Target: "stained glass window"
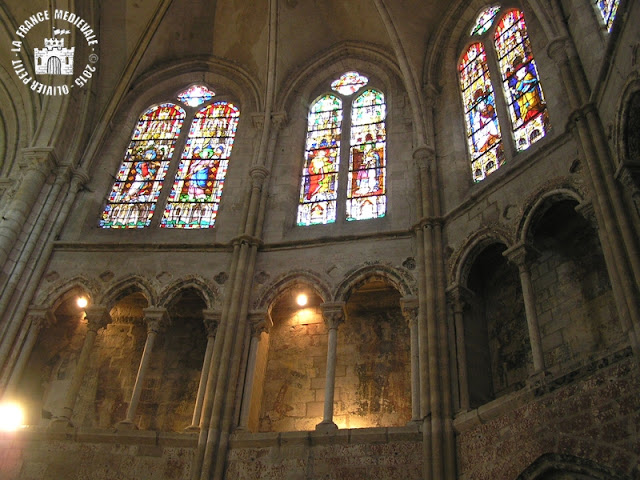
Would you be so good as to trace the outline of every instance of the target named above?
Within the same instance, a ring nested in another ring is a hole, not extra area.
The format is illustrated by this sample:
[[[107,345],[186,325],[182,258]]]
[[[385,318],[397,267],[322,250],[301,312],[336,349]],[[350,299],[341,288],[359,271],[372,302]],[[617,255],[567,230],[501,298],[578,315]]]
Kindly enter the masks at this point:
[[[325,95],[316,101],[311,108],[309,113],[304,167],[301,181],[300,198],[297,223],[301,225],[323,224],[335,222],[336,218],[336,207],[342,121],[342,101],[334,95]]]
[[[331,88],[338,93],[348,96],[356,92],[368,83],[368,78],[354,71],[350,71],[342,75],[331,84]]]
[[[595,0],[595,3],[601,14],[603,18],[603,20],[608,32],[611,31],[616,14],[619,3],[619,0]]]
[[[154,211],[173,152],[185,118],[185,110],[169,102],[151,108],[141,115],[135,127],[123,162],[118,172],[100,222],[101,228],[141,228],[149,225]]]
[[[214,226],[238,122],[239,111],[233,104],[226,102],[215,102],[197,112],[191,126],[186,144],[182,153],[180,163],[161,223],[162,228],[210,228]]]
[[[500,10],[500,6],[492,6],[483,10],[478,16],[471,31],[471,35],[481,35],[487,32],[493,23],[495,17]]]
[[[527,149],[534,143],[544,137],[550,128],[547,109],[536,66],[533,56],[523,13],[518,10],[511,10],[504,15],[497,24],[494,38],[496,50],[503,82],[503,88],[508,105],[517,150],[521,151]]]
[[[469,152],[471,156],[473,180],[477,182],[482,180],[489,174],[500,166],[504,160],[504,153],[499,122],[496,111],[494,90],[490,78],[485,49],[482,43],[473,43],[466,51],[459,65],[460,83],[465,113],[465,122]]]
[[[346,215],[347,220],[357,220],[384,217],[386,210],[385,180],[386,172],[386,131],[385,127],[386,107],[383,93],[370,89],[364,92],[355,99],[352,105],[351,118],[351,145],[348,180]]]
[[[204,86],[200,85],[195,85],[190,87],[186,90],[182,92],[178,95],[178,99],[182,102],[191,107],[196,107],[210,100],[215,96],[215,93]]]

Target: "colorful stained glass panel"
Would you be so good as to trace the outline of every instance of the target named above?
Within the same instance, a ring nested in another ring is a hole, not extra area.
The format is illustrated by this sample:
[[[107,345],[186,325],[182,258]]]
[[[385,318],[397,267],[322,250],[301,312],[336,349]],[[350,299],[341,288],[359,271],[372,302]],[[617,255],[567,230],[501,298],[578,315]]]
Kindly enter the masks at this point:
[[[332,95],[325,95],[316,101],[312,106],[309,113],[305,157],[301,182],[297,224],[303,226],[335,222],[337,192],[338,182],[338,172],[340,161],[340,147],[342,120],[342,103],[340,99]]]
[[[488,31],[492,24],[497,14],[500,10],[500,6],[491,6],[482,11],[478,16],[471,31],[470,35],[481,35]]]
[[[174,104],[162,104],[151,108],[141,115],[132,135],[132,139],[126,152],[124,160],[118,172],[100,221],[100,228],[142,228],[149,225],[158,199],[185,116],[184,110]]]
[[[615,18],[619,4],[619,0],[595,0],[595,3],[602,16],[603,20],[608,32],[610,32],[612,28]]]
[[[482,43],[476,43],[469,46],[459,65],[460,83],[465,113],[465,124],[467,135],[468,149],[471,157],[473,180],[477,182],[482,180],[501,165],[503,158],[500,127],[496,111],[494,90],[490,79],[485,50]]]
[[[172,189],[170,193],[160,227],[189,229],[210,228],[214,226],[237,127],[239,111],[233,104],[226,102],[216,102],[198,111],[193,121]]]
[[[386,106],[383,93],[370,89],[362,93],[352,104],[351,141],[347,194],[347,220],[358,220],[382,217],[386,212],[386,187],[385,183],[386,171],[386,130],[385,126]]]
[[[368,83],[368,78],[354,71],[350,71],[340,76],[338,79],[331,83],[331,88],[335,91],[343,95],[348,96],[356,92]]]
[[[546,105],[536,66],[532,52],[523,13],[518,10],[511,10],[502,17],[497,26],[494,39],[503,83],[504,92],[508,102],[516,148],[520,151],[525,150],[546,135],[550,127]]]
[[[215,96],[215,93],[204,86],[200,85],[195,85],[190,87],[186,90],[182,92],[178,95],[178,99],[182,102],[191,107],[196,107],[210,100]]]

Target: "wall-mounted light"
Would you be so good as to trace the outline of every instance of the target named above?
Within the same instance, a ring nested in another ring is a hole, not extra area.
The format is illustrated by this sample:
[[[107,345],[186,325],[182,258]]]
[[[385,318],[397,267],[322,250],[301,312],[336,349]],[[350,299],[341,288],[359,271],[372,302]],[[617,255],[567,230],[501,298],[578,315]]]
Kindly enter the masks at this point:
[[[82,309],[84,309],[88,304],[88,300],[86,297],[82,296],[80,298],[79,296],[76,302],[78,307]]]
[[[17,403],[4,403],[0,405],[0,431],[10,432],[17,430],[23,426],[24,420],[24,415],[23,410]]]
[[[303,307],[307,305],[308,301],[308,298],[306,294],[302,293],[296,297],[296,302],[299,306]]]

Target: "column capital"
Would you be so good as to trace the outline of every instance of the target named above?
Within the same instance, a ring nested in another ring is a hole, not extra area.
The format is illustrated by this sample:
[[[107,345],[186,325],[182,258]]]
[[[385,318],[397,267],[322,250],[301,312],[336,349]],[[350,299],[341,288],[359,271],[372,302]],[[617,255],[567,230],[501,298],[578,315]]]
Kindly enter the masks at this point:
[[[592,201],[590,200],[581,203],[574,208],[577,213],[588,221],[591,226],[596,230],[600,229],[599,228],[594,206]]]
[[[509,248],[502,253],[508,260],[516,265],[520,269],[525,268],[539,253],[535,248],[528,244],[524,243],[519,243]]]
[[[265,178],[269,175],[270,171],[266,167],[258,165],[253,167],[249,170],[249,174],[253,182],[257,183],[261,186]]]
[[[203,319],[207,333],[207,337],[215,337],[221,320],[222,315],[220,311],[206,309],[202,311],[203,315]]]
[[[282,112],[276,112],[272,113],[272,124],[275,129],[279,130],[288,124],[288,117],[286,112],[284,111],[280,111]]]
[[[73,189],[77,191],[79,190],[86,184],[90,181],[90,177],[87,171],[81,168],[72,170],[72,175],[71,182]]]
[[[53,147],[30,147],[28,148],[23,148],[21,152],[22,154],[22,158],[20,164],[21,167],[25,167],[29,170],[37,170],[47,174],[59,163]]]
[[[36,328],[38,331],[43,328],[47,327],[55,323],[55,316],[48,307],[38,306],[31,306],[27,312],[26,318],[30,319],[32,328]]]
[[[88,323],[88,330],[96,332],[101,328],[103,328],[112,321],[109,310],[106,306],[102,305],[91,305],[85,308],[85,317]]]
[[[164,327],[165,327],[170,323],[170,319],[168,315],[167,309],[163,307],[148,307],[143,310],[144,316],[144,320],[147,325],[147,331],[148,333],[152,332],[157,333]]]
[[[475,297],[475,293],[466,287],[461,285],[457,283],[454,283],[447,288],[446,291],[448,301],[453,305],[454,311],[457,309],[463,309],[467,305],[471,306],[473,303],[473,298]]]
[[[565,64],[568,60],[568,41],[567,37],[557,37],[551,40],[547,46],[547,53],[552,60],[558,65]]]
[[[344,321],[346,315],[345,308],[345,302],[326,302],[320,305],[321,310],[323,318],[326,324],[329,329],[337,329],[340,324]]]
[[[270,313],[267,311],[255,311],[249,313],[248,318],[251,330],[251,337],[259,337],[263,332],[268,334],[273,325],[273,322]]]
[[[428,165],[435,160],[435,147],[428,145],[424,144],[413,149],[412,156],[415,162],[419,165]]]
[[[400,298],[400,305],[403,316],[410,326],[417,322],[418,318],[419,310],[419,301],[417,297],[412,295]]]

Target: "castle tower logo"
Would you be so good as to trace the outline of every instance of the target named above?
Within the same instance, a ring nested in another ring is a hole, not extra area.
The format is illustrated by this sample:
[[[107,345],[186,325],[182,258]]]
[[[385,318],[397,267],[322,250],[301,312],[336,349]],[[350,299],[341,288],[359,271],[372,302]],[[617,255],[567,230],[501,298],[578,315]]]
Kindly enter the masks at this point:
[[[73,75],[73,63],[75,47],[69,48],[64,48],[65,38],[59,38],[44,38],[44,49],[34,48],[35,70],[36,75],[42,74],[59,75]],[[54,29],[54,35],[58,35],[64,33],[69,34],[70,30],[64,30]]]
[[[97,35],[89,23],[75,13],[60,9],[40,11],[26,19],[17,29],[15,33],[17,39],[12,41],[12,64],[14,72],[21,82],[37,93],[50,96],[69,95],[72,88],[81,88],[87,85],[97,69],[95,65],[99,59],[96,51],[98,44]],[[34,28],[40,24],[48,25],[53,35],[38,39],[36,32],[43,32],[42,27]],[[29,45],[39,45],[34,48],[32,57],[25,47],[28,35]],[[86,62],[80,61],[80,65],[74,65],[74,58],[78,58],[78,53],[82,56],[86,55]],[[83,39],[86,45],[77,43]]]

